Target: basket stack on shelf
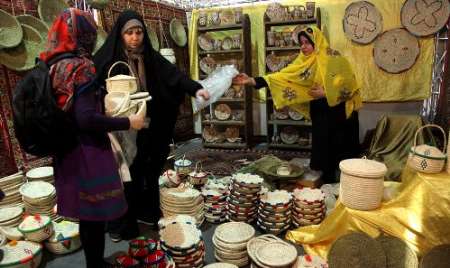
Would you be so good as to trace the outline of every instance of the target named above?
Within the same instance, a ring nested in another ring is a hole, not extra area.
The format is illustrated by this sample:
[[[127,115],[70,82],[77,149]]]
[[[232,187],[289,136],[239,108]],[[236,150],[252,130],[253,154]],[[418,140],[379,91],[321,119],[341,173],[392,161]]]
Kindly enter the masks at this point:
[[[215,258],[219,261],[228,263],[236,265],[240,267],[247,265],[249,263],[249,259],[247,251],[247,242],[252,239],[255,235],[255,229],[250,225],[245,223],[239,222],[231,222],[225,223],[217,227],[212,238],[214,246],[215,252]]]
[[[204,201],[200,191],[184,185],[182,185],[177,188],[164,188],[160,189],[160,207],[163,213],[164,217],[167,217],[177,215],[187,215],[191,216],[195,218],[198,226],[202,224],[204,220]]]
[[[173,223],[166,226],[160,230],[160,243],[161,247],[166,253],[172,257],[177,267],[183,268],[194,267],[199,267],[203,266],[205,254],[205,247],[200,230],[195,225],[186,223]]]
[[[26,174],[26,178],[28,182],[35,181],[42,181],[54,184],[54,172],[53,167],[47,166],[43,166],[45,167],[40,167],[29,170]]]
[[[267,233],[278,234],[283,232],[290,228],[291,224],[291,219],[292,195],[284,190],[275,190],[261,195],[260,200],[258,212],[258,218],[257,223],[260,228]]]
[[[56,200],[56,191],[55,187],[51,184],[47,182],[41,181],[34,181],[25,183],[21,186],[20,191],[25,207],[26,212],[30,214],[38,214],[48,216],[52,220],[57,222],[62,220],[62,218],[56,214],[55,210]]]
[[[293,193],[294,197],[294,205],[292,211],[292,215],[293,225],[297,227],[318,224],[322,222],[326,214],[325,195],[320,189],[302,188],[304,189],[295,189]]]
[[[263,178],[257,175],[238,173],[232,175],[232,182],[230,186],[230,192],[227,198],[228,210],[228,218],[230,221],[234,221],[251,223],[256,219],[257,215],[258,200],[258,196],[261,190],[261,185],[263,181]]]
[[[21,195],[19,189],[23,185],[24,181],[24,176],[22,172],[18,172],[18,173],[8,176],[0,178],[0,187],[5,195],[4,199],[0,203],[0,208],[15,206],[22,206],[23,204]]]

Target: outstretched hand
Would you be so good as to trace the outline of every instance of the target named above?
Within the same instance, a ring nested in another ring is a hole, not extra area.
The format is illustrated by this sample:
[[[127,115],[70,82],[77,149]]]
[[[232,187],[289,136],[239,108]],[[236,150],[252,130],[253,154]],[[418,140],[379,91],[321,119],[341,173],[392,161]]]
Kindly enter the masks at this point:
[[[210,96],[209,92],[205,89],[201,89],[197,91],[196,94],[197,99],[198,97],[202,97],[205,100],[209,100]]]
[[[244,73],[240,73],[234,77],[232,81],[233,85],[254,85],[254,80],[253,78],[248,76],[248,75]]]

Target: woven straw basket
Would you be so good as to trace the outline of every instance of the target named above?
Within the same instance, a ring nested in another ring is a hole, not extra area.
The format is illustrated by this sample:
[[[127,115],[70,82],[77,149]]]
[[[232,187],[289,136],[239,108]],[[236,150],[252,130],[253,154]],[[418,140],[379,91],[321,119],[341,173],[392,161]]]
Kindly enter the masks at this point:
[[[377,208],[380,206],[383,195],[383,188],[384,176],[388,170],[385,164],[373,160],[365,159],[348,159],[340,162],[339,166],[341,171],[340,184],[340,196],[343,204],[350,208],[360,210],[372,210]]]
[[[41,242],[49,238],[53,233],[53,226],[50,217],[46,216],[39,216],[30,216],[26,217],[24,221],[18,226],[18,230],[24,235],[27,240],[35,242]]]
[[[38,243],[27,241],[11,241],[6,245],[2,247],[3,251],[3,257],[0,261],[0,267],[17,268],[34,268],[39,267],[42,257],[42,246]]]
[[[55,254],[65,254],[73,252],[81,247],[81,242],[78,229],[79,229],[78,224],[72,222],[64,221],[60,223],[53,222],[54,233],[45,243],[45,247],[51,252]]]
[[[108,78],[105,80],[106,82],[107,91],[109,92],[120,91],[124,92],[135,93],[137,90],[137,79],[130,66],[125,62],[121,61],[116,61],[110,68],[108,72]],[[123,64],[127,66],[131,75],[132,76],[126,75],[115,75],[117,76],[110,77],[111,72],[114,67],[118,65],[119,64]]]
[[[438,173],[442,171],[444,167],[447,158],[446,151],[447,141],[446,136],[444,131],[441,127],[437,125],[430,124],[421,127],[417,130],[414,139],[414,144],[410,151],[408,158],[408,165],[415,170],[420,172],[433,174],[434,173]],[[424,145],[417,145],[417,139],[419,132],[426,128],[429,128],[432,127],[440,129],[444,137],[443,152],[435,147],[423,144]]]

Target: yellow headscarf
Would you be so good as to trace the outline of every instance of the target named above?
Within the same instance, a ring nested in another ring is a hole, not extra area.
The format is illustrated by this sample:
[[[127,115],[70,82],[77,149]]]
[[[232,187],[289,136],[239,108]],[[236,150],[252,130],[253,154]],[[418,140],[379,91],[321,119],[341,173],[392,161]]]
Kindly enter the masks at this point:
[[[301,113],[309,119],[309,102],[314,99],[307,92],[316,84],[321,85],[324,89],[327,100],[329,106],[335,106],[344,101],[346,102],[346,114],[348,118],[354,110],[358,110],[362,105],[360,94],[360,89],[353,71],[348,61],[337,51],[330,48],[322,32],[316,26],[309,26],[302,31],[314,42],[314,52],[307,56],[300,52],[299,56],[290,64],[278,72],[267,75],[263,77],[267,83],[274,101],[275,108],[279,109],[288,106]]]

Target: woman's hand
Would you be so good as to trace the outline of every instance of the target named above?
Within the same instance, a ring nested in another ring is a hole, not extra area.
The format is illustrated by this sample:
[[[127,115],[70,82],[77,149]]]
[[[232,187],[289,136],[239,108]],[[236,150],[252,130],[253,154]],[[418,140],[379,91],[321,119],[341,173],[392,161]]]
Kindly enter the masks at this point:
[[[204,100],[208,100],[210,97],[210,95],[208,91],[204,89],[201,89],[196,92],[196,97],[198,98],[200,97],[204,99]]]
[[[245,73],[241,73],[234,77],[232,81],[233,85],[250,85],[254,86],[256,84],[254,78],[250,77],[246,74]]]
[[[324,89],[321,85],[315,84],[314,84],[308,92],[309,95],[315,99],[319,99],[325,97],[325,93]]]
[[[130,122],[130,128],[135,130],[139,130],[143,128],[145,124],[145,121],[143,116],[141,115],[133,114],[128,117]]]

